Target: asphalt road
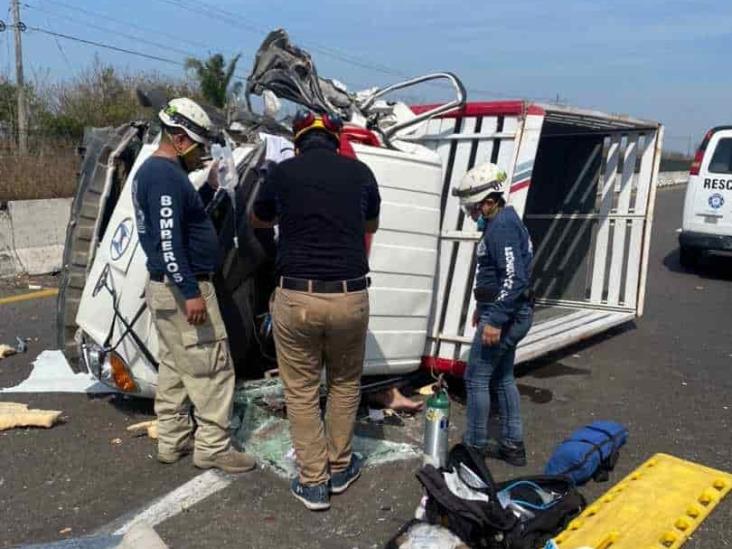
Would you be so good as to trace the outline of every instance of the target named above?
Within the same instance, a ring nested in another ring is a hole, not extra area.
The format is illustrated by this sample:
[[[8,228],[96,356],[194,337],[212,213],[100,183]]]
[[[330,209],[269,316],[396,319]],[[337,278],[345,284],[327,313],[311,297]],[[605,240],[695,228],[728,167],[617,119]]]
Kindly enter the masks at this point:
[[[590,484],[582,491],[591,501],[656,452],[664,452],[717,468],[732,470],[732,349],[729,324],[732,301],[732,257],[710,257],[692,274],[679,267],[675,230],[680,225],[683,191],[679,189],[659,190],[650,259],[645,316],[637,322],[521,368],[520,386],[530,466],[520,471],[497,463],[491,468],[498,480],[540,471],[554,446],[575,428],[598,417],[624,422],[632,433],[609,484]],[[49,430],[19,430],[0,432],[0,547],[74,537],[91,531],[167,492],[197,474],[189,461],[165,467],[152,460],[154,449],[148,439],[126,437],[124,426],[151,416],[151,405],[117,397],[89,398],[77,395],[2,395],[0,399],[27,402],[36,407],[64,410],[65,423]],[[265,471],[255,472],[155,528],[172,548],[265,547],[380,547],[412,514],[421,494],[414,474],[418,464],[413,461],[385,465],[367,472],[345,495],[335,497],[330,513],[312,514],[289,496],[286,482]],[[17,335],[33,338],[29,353],[0,361],[0,386],[11,386],[28,375],[30,362],[40,350],[54,347],[54,299],[47,299],[0,306],[0,342],[12,343]],[[732,547],[732,498],[728,498],[702,525],[685,547],[699,549]],[[454,441],[458,439],[464,419],[463,407],[454,405]],[[413,429],[421,419],[416,418],[410,424]]]

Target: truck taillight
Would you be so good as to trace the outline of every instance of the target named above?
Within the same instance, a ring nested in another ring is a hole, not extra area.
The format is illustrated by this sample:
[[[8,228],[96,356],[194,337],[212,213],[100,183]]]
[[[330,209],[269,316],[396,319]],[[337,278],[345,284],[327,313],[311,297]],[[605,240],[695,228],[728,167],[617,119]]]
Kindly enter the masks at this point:
[[[699,173],[704,154],[704,150],[700,147],[697,151],[694,158],[690,168],[690,175],[698,175]]]
[[[700,171],[701,166],[706,148],[714,132],[714,129],[709,129],[705,135],[698,149],[695,154],[695,156],[690,168],[690,175],[698,175]]]

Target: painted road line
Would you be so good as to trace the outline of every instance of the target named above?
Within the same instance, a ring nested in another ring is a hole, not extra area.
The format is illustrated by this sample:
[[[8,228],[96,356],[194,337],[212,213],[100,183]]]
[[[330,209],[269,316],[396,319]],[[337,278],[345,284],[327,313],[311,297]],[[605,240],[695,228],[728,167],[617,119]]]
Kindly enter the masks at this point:
[[[153,527],[174,516],[188,509],[204,499],[228,486],[240,476],[231,475],[215,470],[209,470],[197,476],[165,495],[155,500],[150,504],[135,512],[127,515],[102,528],[100,533],[123,535],[135,525],[143,523]]]
[[[37,291],[4,297],[0,297],[0,305],[15,303],[30,300],[56,296],[58,293],[58,289],[54,288],[48,288]]]

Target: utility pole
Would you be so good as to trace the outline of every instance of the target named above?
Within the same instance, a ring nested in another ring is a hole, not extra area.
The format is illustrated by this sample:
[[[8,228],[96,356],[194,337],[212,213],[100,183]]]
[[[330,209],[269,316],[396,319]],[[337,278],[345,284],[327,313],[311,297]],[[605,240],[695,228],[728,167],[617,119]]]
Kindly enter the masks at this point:
[[[26,98],[25,91],[23,67],[22,48],[21,34],[25,29],[25,25],[20,20],[20,13],[19,0],[12,0],[11,4],[12,12],[15,46],[16,76],[17,98],[17,120],[18,142],[19,153],[23,154],[27,152],[27,136],[28,132],[27,123]]]

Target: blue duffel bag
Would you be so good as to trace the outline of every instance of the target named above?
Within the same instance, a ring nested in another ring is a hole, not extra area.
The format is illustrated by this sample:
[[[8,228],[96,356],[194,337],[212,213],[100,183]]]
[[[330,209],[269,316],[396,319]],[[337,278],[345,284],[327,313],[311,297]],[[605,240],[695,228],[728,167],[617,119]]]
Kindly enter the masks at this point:
[[[581,485],[592,479],[598,482],[607,481],[610,471],[614,468],[618,458],[619,450],[625,443],[628,437],[628,431],[624,426],[616,422],[608,421],[597,421],[577,430],[566,440],[558,445],[545,467],[545,474],[550,475],[565,475],[571,478],[577,485]]]

